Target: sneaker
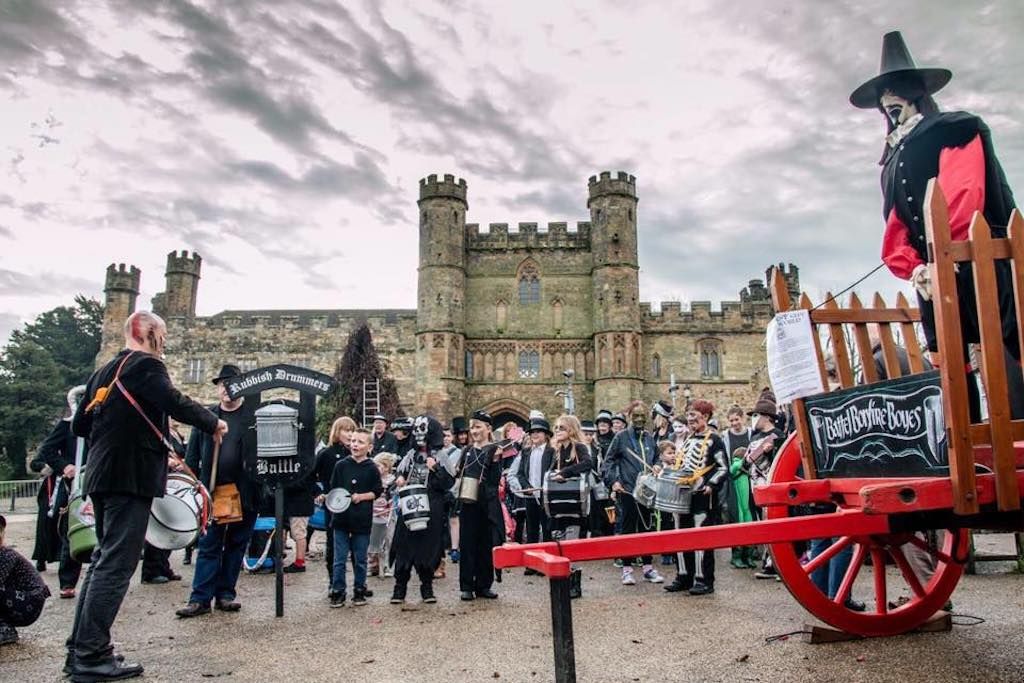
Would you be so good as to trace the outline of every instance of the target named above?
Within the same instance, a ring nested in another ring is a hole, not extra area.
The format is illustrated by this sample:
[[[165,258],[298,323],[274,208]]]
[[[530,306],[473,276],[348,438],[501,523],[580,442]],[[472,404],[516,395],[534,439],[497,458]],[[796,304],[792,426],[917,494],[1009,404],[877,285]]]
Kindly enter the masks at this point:
[[[773,579],[777,577],[777,572],[773,566],[769,566],[761,569],[754,573],[755,578],[760,579]]]
[[[632,568],[625,568],[624,566],[622,574],[622,585],[636,585],[636,581],[633,575]]]
[[[390,604],[404,604],[406,600],[406,590],[396,587],[393,592],[393,594],[390,599]]]
[[[282,569],[283,573],[302,573],[306,571],[305,564],[292,563],[292,564],[287,565]]]
[[[178,617],[184,619],[209,614],[211,610],[209,605],[196,602],[189,602],[186,607],[180,609],[175,612]]]
[[[394,576],[393,568],[389,567],[384,570],[383,575],[384,578],[393,578]]]
[[[706,595],[714,593],[714,587],[701,582],[695,582],[693,586],[689,590],[689,594],[695,596]]]
[[[72,587],[73,588],[62,588],[59,595],[60,599],[70,599],[75,598],[76,594],[76,590]]]
[[[866,606],[864,602],[852,599],[848,597],[844,604],[846,609],[857,612],[863,612],[866,610]]]
[[[624,566],[622,559],[618,558],[616,558],[613,562],[613,566],[617,568],[623,568]]]
[[[657,570],[652,567],[645,570],[643,574],[644,580],[651,583],[658,584],[663,583],[664,579]]]
[[[362,606],[367,604],[366,596],[363,591],[355,591],[352,602],[353,606]]]
[[[329,597],[330,605],[331,608],[339,608],[344,606],[346,601],[346,597],[344,593],[338,593],[332,592]]]
[[[433,604],[437,602],[437,599],[433,591],[432,586],[421,585],[421,598],[424,603],[429,604]]]

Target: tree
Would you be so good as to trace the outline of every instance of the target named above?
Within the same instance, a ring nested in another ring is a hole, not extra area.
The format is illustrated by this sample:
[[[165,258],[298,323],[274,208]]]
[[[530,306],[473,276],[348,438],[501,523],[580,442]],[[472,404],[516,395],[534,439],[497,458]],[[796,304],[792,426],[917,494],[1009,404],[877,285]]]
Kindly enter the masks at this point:
[[[24,476],[26,454],[45,437],[55,421],[65,413],[67,389],[87,381],[100,345],[103,306],[93,299],[77,296],[73,307],[59,307],[43,313],[23,328],[12,333],[10,341],[0,352],[0,446],[5,456],[3,466],[7,468],[7,476]]]
[[[380,411],[391,418],[403,415],[394,381],[386,372],[373,344],[371,332],[367,323],[362,322],[350,335],[344,352],[334,371],[336,387],[319,402],[317,419],[318,433],[325,438],[334,420],[341,416],[350,416],[358,423],[364,423],[363,406],[363,381],[380,380]]]

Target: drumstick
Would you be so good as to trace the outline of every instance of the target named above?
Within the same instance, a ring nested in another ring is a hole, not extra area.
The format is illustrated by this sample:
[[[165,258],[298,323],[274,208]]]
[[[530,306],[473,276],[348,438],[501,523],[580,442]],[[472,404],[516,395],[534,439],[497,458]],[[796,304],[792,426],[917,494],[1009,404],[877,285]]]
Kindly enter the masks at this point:
[[[212,497],[216,485],[216,481],[220,446],[220,442],[214,441],[214,449],[212,459],[212,465],[210,481],[211,483],[209,492]]]

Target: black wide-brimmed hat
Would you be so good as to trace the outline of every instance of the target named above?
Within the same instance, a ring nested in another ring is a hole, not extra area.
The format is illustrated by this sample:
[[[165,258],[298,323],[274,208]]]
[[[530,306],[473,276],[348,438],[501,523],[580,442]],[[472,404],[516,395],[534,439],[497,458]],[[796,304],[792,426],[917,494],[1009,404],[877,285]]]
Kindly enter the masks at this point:
[[[471,419],[486,423],[490,426],[493,426],[493,419],[490,414],[483,410],[477,410],[472,414]]]
[[[656,415],[660,415],[666,418],[672,418],[673,408],[671,404],[663,400],[659,400],[654,403],[652,407],[652,414]]]
[[[451,427],[451,431],[455,434],[469,432],[467,420],[464,416],[457,416],[452,418]]]
[[[533,418],[529,423],[528,432],[541,431],[547,434],[549,437],[553,435],[550,424],[546,419],[540,418]]]
[[[943,88],[952,79],[952,72],[944,68],[917,68],[899,30],[884,34],[879,74],[854,90],[850,96],[850,101],[855,107],[867,109],[878,108],[881,95],[887,86],[897,81],[905,81],[908,77],[918,79],[925,95],[931,95]]]
[[[212,383],[216,384],[224,380],[243,374],[238,366],[230,364],[224,364],[216,377],[212,379]]]

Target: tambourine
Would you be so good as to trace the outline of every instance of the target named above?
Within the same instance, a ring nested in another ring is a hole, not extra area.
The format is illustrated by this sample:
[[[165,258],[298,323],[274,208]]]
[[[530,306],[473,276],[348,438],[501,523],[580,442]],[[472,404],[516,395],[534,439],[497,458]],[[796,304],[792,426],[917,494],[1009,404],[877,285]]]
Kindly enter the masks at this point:
[[[348,509],[351,503],[351,494],[347,489],[338,487],[330,490],[325,496],[324,505],[329,511],[336,514],[341,513]]]

